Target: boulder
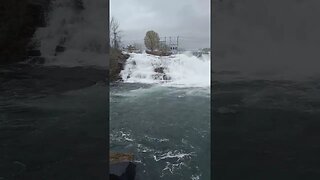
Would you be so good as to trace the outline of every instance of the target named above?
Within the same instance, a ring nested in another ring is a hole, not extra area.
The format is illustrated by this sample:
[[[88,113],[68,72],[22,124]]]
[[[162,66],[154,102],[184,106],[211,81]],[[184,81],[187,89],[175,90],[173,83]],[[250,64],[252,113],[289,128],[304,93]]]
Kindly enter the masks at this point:
[[[154,70],[155,72],[160,73],[164,73],[164,67],[156,67]]]
[[[56,54],[57,53],[64,52],[65,51],[65,47],[60,45],[57,45],[55,49]]]
[[[135,179],[136,171],[136,166],[132,161],[134,160],[134,156],[132,154],[128,153],[122,153],[110,152],[109,162],[110,162],[109,172],[110,176],[110,180],[133,180]]]
[[[39,50],[29,50],[27,53],[28,56],[30,57],[41,56],[41,51]]]

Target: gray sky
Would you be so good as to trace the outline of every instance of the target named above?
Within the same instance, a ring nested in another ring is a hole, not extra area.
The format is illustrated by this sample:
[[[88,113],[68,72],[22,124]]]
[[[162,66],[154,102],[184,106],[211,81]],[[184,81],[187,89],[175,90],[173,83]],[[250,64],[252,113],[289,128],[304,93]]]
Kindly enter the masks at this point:
[[[157,32],[160,37],[169,36],[180,36],[179,42],[182,48],[191,49],[210,47],[210,0],[110,0],[110,19],[113,15],[119,22],[122,33],[122,40],[124,44],[134,42],[143,43],[143,39],[147,30],[153,30]]]
[[[312,76],[316,74],[320,75],[319,69],[320,65],[319,57],[320,27],[319,19],[320,13],[319,8],[320,0],[265,0],[261,1],[253,0],[214,0],[215,13],[214,22],[215,20],[214,39],[215,64],[212,71],[233,70],[243,72],[264,74],[267,76],[275,76],[283,78],[297,79]]]

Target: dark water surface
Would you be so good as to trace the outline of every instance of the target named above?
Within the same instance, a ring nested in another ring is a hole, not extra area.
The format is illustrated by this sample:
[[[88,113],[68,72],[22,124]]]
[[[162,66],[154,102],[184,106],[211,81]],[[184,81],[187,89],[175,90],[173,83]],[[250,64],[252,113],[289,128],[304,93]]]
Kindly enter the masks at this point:
[[[215,179],[244,179],[248,180],[275,179],[317,179],[320,175],[319,157],[320,147],[320,81],[316,79],[311,79],[303,81],[267,80],[255,80],[235,79],[231,81],[219,80],[216,78],[213,84],[213,133],[215,137],[213,150],[214,160]]]
[[[106,179],[106,135],[107,105],[106,82],[107,72],[104,70],[77,67],[73,68],[51,67],[33,66],[22,64],[3,66],[0,67],[0,173],[0,179]]]
[[[185,88],[167,87],[157,84],[153,85],[128,83],[118,83],[110,86],[110,150],[120,152],[133,153],[137,164],[137,178],[141,179],[149,179],[184,180],[188,179],[195,180],[201,179],[210,180],[210,174],[210,88]]]

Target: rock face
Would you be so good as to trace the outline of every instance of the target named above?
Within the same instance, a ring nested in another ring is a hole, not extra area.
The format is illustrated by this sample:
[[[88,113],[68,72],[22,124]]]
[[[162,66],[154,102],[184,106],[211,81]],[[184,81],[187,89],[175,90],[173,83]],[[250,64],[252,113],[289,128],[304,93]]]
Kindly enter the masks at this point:
[[[28,51],[36,49],[35,45],[31,45],[31,40],[34,33],[37,27],[41,27],[45,26],[46,13],[50,2],[50,0],[28,0],[24,1],[18,0],[3,0],[0,4],[0,64],[4,64],[11,63],[24,60],[28,57]]]
[[[145,50],[147,51],[145,52],[148,54],[159,56],[169,56],[173,54],[170,52],[155,51],[153,51]]]
[[[109,171],[110,175],[110,180],[133,180],[135,179],[136,171],[136,166],[134,163],[130,162],[123,162],[119,163],[110,165]]]
[[[126,153],[122,153],[110,152],[109,163],[110,161],[110,166],[109,170],[110,176],[110,180],[121,180],[119,179],[128,180],[134,180],[135,178],[136,170],[136,166],[132,161],[134,160],[134,156],[132,154]]]
[[[127,59],[131,56],[127,54],[124,54],[119,50],[112,48],[110,50],[110,71],[110,81],[114,81],[121,80],[120,74],[121,70],[123,70]]]
[[[128,153],[124,153],[110,152],[110,155],[109,160],[110,164],[112,164],[122,162],[132,161],[134,160],[134,156],[133,155]]]

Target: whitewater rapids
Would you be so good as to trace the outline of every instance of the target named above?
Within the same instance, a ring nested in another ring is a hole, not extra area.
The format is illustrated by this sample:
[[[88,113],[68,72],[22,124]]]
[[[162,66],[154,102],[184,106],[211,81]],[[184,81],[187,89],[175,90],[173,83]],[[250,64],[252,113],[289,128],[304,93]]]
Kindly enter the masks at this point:
[[[126,62],[124,69],[120,74],[124,82],[129,83],[161,84],[166,86],[183,87],[210,87],[210,55],[205,54],[200,57],[196,57],[190,53],[186,52],[182,54],[178,54],[170,56],[157,56],[151,55],[144,53],[140,54],[134,53],[129,53],[130,55],[129,59]]]

